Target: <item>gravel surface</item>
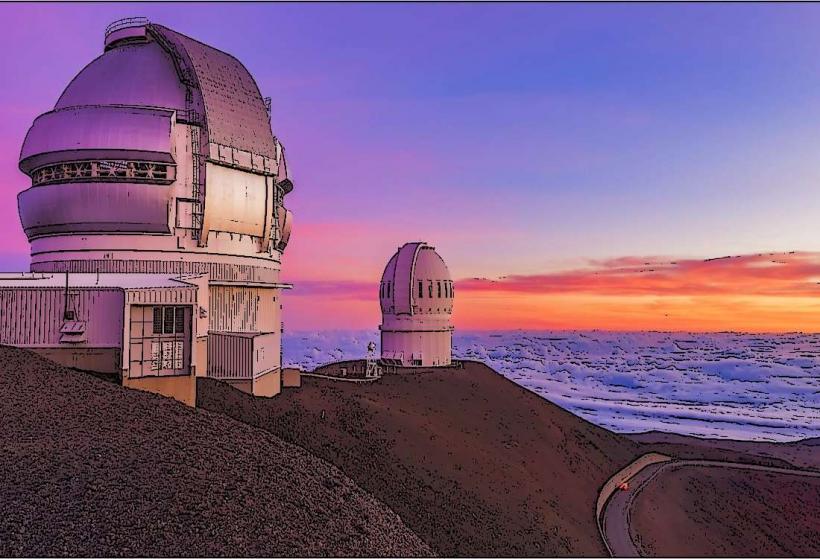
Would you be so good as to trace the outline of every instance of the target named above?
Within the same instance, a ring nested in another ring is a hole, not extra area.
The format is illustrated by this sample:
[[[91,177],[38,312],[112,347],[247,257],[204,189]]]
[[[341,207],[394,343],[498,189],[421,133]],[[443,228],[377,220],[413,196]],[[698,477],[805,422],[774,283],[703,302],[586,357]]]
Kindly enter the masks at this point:
[[[217,414],[187,407],[167,398],[124,388],[80,372],[65,369],[24,350],[0,346],[0,449],[0,556],[362,556],[402,556],[431,555],[431,551],[392,510],[367,493],[336,468],[272,434]]]

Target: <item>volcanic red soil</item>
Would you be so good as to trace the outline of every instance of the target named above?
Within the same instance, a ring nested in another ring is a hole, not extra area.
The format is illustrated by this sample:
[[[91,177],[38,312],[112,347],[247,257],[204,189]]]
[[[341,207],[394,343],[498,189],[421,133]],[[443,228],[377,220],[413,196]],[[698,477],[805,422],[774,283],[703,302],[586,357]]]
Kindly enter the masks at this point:
[[[187,407],[171,399],[127,389],[80,372],[65,369],[23,350],[0,346],[0,449],[0,556],[221,556],[430,555],[430,549],[388,508],[359,487],[336,468],[266,431],[255,429],[224,416]]]
[[[642,453],[658,451],[682,458],[704,458],[793,468],[789,461],[776,456],[746,453],[745,448],[719,447],[660,439],[640,443],[592,425],[510,381],[481,363],[466,362],[463,368],[432,369],[388,375],[373,383],[349,382],[303,376],[301,389],[287,389],[274,399],[256,399],[210,379],[199,379],[198,404],[271,432],[336,465],[369,492],[388,505],[438,554],[462,556],[604,555],[606,551],[598,535],[594,512],[599,489],[611,475]],[[323,374],[337,374],[333,365],[316,371]],[[733,537],[746,538],[741,529]]]
[[[0,555],[176,556],[269,555],[322,556],[401,555],[605,555],[595,521],[595,504],[600,487],[615,471],[651,449],[686,458],[707,458],[784,466],[813,464],[813,442],[766,450],[648,434],[625,437],[592,425],[504,378],[483,364],[392,374],[368,384],[302,376],[302,388],[288,388],[276,398],[255,398],[211,379],[198,379],[198,410],[156,395],[130,390],[81,372],[65,369],[23,350],[0,347],[0,412],[5,422],[0,434]],[[818,519],[818,486],[803,480],[757,481],[747,472],[709,471],[706,476],[646,486],[640,507],[660,506],[635,524],[645,550],[659,554],[788,554],[816,550],[798,542],[806,527],[799,517]],[[673,535],[677,525],[694,534],[710,522],[724,530],[687,537]],[[762,531],[772,547],[753,546]]]
[[[639,454],[639,445],[579,418],[504,378],[483,364],[467,362],[464,369],[451,368],[385,376],[375,383],[346,382],[303,376],[302,386],[268,400],[253,398],[210,379],[202,379],[198,387],[198,405],[224,413],[271,432],[336,465],[370,493],[390,506],[437,554],[465,556],[604,555],[606,551],[598,535],[594,512],[598,491],[605,481]]]
[[[644,556],[708,556],[719,557],[770,556],[813,557],[820,556],[820,479],[735,469],[684,467],[663,472],[635,498],[631,516],[633,538]]]

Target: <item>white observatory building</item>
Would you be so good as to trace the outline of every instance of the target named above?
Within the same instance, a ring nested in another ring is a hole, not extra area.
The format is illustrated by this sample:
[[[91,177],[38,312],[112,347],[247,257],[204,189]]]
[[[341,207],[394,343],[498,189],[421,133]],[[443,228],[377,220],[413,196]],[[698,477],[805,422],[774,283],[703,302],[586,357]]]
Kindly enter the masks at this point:
[[[421,367],[450,366],[452,361],[452,312],[454,295],[453,282],[446,264],[433,247],[423,242],[413,242],[402,245],[387,263],[380,283],[380,299],[382,315],[381,334],[381,360],[383,364],[406,367]]]
[[[252,393],[269,396],[279,392],[281,372],[281,291],[291,286],[280,283],[281,260],[290,235],[291,214],[285,207],[285,196],[293,189],[281,143],[271,130],[269,98],[263,98],[253,77],[235,57],[142,17],[118,21],[106,28],[102,54],[84,67],[65,88],[53,108],[35,119],[22,146],[18,168],[31,178],[31,186],[17,195],[20,219],[31,246],[30,274],[0,274],[0,343],[23,347],[71,367],[115,374],[124,385],[164,393],[192,404],[195,399],[195,377],[210,376]]]

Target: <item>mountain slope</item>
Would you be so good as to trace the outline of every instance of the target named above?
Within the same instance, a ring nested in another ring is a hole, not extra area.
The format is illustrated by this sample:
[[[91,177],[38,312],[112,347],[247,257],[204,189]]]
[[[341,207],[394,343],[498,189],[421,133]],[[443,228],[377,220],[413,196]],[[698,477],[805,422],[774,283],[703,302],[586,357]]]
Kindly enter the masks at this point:
[[[615,472],[635,458],[640,445],[579,418],[510,381],[481,363],[468,362],[463,369],[449,368],[383,376],[378,382],[362,384],[304,376],[301,389],[288,389],[274,399],[255,399],[211,379],[199,379],[198,405],[268,430],[332,463],[400,515],[406,524],[439,554],[496,556],[525,555],[602,555],[606,553],[595,525],[595,503],[600,487]]]
[[[791,442],[740,441],[724,439],[711,439],[654,431],[647,432],[625,435],[631,439],[657,451],[673,454],[681,454],[680,449],[689,449],[700,456],[707,456],[711,458],[728,460],[737,459],[735,455],[744,455],[744,461],[752,461],[769,465],[804,468],[820,470],[820,437]]]
[[[23,350],[0,346],[0,449],[0,504],[0,555],[175,556],[430,555],[430,549],[404,525],[395,513],[360,488],[336,468],[272,434],[206,411],[191,409],[169,399],[132,390],[54,364]]]

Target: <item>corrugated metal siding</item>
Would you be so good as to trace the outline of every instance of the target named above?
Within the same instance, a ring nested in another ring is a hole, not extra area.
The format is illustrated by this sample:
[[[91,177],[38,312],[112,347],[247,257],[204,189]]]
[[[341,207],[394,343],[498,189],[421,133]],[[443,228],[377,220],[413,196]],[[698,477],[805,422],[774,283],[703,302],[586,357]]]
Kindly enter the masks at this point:
[[[211,286],[209,290],[209,331],[249,332],[274,332],[280,330],[280,313],[278,296],[278,290],[270,288],[225,286]]]
[[[222,332],[211,332],[208,336],[208,376],[217,379],[250,379],[253,375],[253,337],[239,336]]]
[[[251,379],[280,368],[280,333],[275,333],[252,335],[227,332],[211,332],[208,336],[208,377],[220,379]]]
[[[278,270],[255,266],[213,262],[171,261],[125,260],[91,259],[85,260],[55,261],[32,263],[31,272],[110,273],[180,274],[190,275],[208,273],[212,281],[227,281],[278,282]]]
[[[22,288],[4,289],[0,288],[0,344],[23,346],[60,346],[60,329],[64,323],[63,316],[66,295],[62,289],[30,289]],[[124,295],[122,291],[114,289],[84,289],[71,288],[69,292],[69,309],[76,311],[75,320],[86,322],[87,342],[81,346],[114,347],[121,347]]]
[[[196,302],[196,287],[181,287],[178,288],[129,289],[127,292],[127,301],[131,304],[191,304]]]

